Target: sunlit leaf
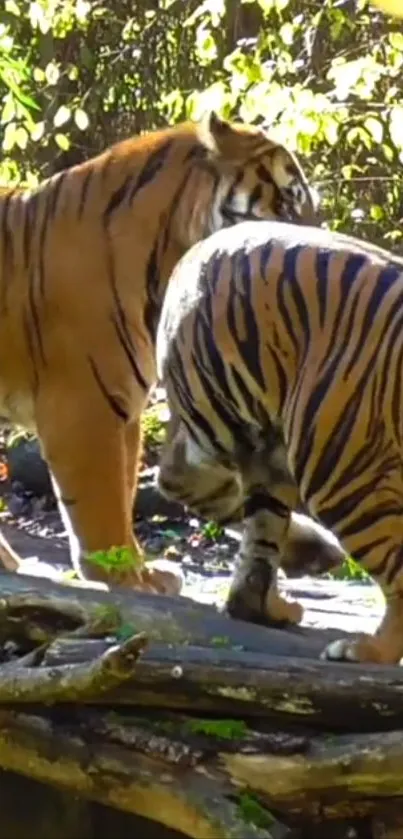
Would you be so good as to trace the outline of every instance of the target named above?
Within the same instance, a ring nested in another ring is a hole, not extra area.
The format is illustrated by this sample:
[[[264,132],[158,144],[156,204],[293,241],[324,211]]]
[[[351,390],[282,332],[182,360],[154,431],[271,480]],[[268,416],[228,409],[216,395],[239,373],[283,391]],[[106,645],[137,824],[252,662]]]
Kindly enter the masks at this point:
[[[403,34],[399,32],[391,32],[393,33],[389,33],[388,38],[389,42],[393,48],[399,51],[403,51]]]
[[[381,143],[383,138],[383,126],[381,122],[377,119],[369,115],[364,121],[364,125],[367,130],[371,135],[376,143]]]
[[[46,81],[51,85],[56,85],[59,79],[60,72],[58,66],[53,62],[49,62],[45,69],[45,73]]]
[[[13,98],[9,93],[4,99],[4,105],[2,110],[0,119],[0,123],[4,125],[14,119],[15,115],[15,103]]]
[[[45,129],[45,124],[43,121],[35,124],[30,133],[31,137],[31,138],[34,142],[38,142],[43,137]]]
[[[65,135],[61,133],[57,133],[56,135],[55,133],[54,139],[56,143],[61,150],[66,151],[70,148],[70,142],[69,138]]]
[[[3,151],[7,152],[12,150],[16,142],[16,124],[13,122],[9,122],[6,126],[4,133],[2,145]]]
[[[82,108],[77,108],[74,113],[74,120],[78,128],[82,131],[86,130],[89,125],[89,118],[86,112]]]
[[[280,28],[279,33],[280,37],[284,44],[289,46],[293,43],[294,35],[294,26],[288,22],[283,24]]]
[[[403,148],[403,106],[397,105],[390,110],[389,130],[392,141],[399,150]]]
[[[21,8],[15,0],[5,0],[5,10],[7,13],[15,15],[17,17],[19,17],[21,13]]]
[[[373,204],[370,208],[370,217],[376,221],[381,221],[384,216],[384,209],[379,205]]]
[[[86,0],[76,0],[75,12],[77,19],[80,23],[84,23],[87,19],[91,11],[91,3]]]
[[[29,137],[27,130],[22,126],[17,126],[15,133],[15,144],[22,150],[26,149]]]
[[[70,117],[71,117],[71,113],[70,109],[66,106],[62,104],[57,111],[53,119],[53,123],[56,128],[60,127],[69,121]]]

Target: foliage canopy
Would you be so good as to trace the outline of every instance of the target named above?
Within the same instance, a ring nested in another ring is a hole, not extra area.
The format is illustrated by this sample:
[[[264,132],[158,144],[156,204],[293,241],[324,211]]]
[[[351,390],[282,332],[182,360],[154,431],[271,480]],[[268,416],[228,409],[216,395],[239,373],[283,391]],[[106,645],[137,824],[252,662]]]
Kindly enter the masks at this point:
[[[318,185],[329,226],[366,237],[397,250],[402,249],[403,75],[403,36],[401,21],[389,18],[363,0],[148,0],[5,0],[0,15],[0,140],[2,149],[1,182],[35,184],[38,179],[101,150],[119,138],[187,117],[196,118],[207,108],[214,107],[223,114],[267,125],[276,135],[302,154],[311,180]]]

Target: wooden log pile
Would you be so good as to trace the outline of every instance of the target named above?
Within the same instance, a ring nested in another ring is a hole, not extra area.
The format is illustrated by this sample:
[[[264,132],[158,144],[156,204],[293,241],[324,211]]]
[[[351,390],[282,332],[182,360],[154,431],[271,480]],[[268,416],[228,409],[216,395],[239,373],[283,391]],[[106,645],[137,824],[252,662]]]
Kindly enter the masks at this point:
[[[265,629],[229,619],[214,609],[184,598],[170,599],[141,594],[77,587],[1,572],[0,581],[0,770],[10,771],[120,810],[150,819],[193,839],[392,839],[403,836],[403,674],[401,668],[334,664],[319,660],[319,651],[337,633],[329,631]]]

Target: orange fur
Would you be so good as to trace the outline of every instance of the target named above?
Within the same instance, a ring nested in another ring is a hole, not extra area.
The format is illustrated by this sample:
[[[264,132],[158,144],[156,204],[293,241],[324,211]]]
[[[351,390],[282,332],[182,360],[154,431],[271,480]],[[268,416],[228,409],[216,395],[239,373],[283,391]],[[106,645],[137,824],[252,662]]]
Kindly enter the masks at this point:
[[[202,124],[187,123],[123,141],[93,159],[53,176],[34,191],[1,190],[0,205],[0,414],[4,419],[36,431],[55,483],[61,513],[68,531],[73,565],[80,578],[105,579],[152,590],[169,590],[166,576],[142,568],[142,553],[132,529],[132,508],[136,493],[140,438],[139,419],[156,376],[155,336],[166,286],[174,265],[189,247],[218,228],[249,218],[293,218],[302,222],[312,222],[315,210],[306,180],[294,156],[256,128],[225,122],[212,113]],[[88,553],[127,545],[137,563],[135,570],[111,576],[88,560]],[[9,567],[18,568],[19,560],[10,549]],[[7,564],[2,550],[0,560]]]
[[[217,233],[188,252],[176,267],[165,298],[157,340],[158,369],[166,387],[172,427],[161,459],[160,488],[167,494],[183,501],[197,513],[213,514],[217,521],[244,522],[243,541],[227,604],[231,615],[261,622],[283,621],[299,622],[303,613],[299,605],[280,602],[276,586],[276,567],[284,558],[292,564],[296,546],[301,545],[301,561],[306,550],[291,515],[299,501],[339,540],[341,547],[364,567],[381,588],[387,604],[384,617],[375,635],[336,640],[323,651],[324,658],[361,662],[396,663],[403,657],[403,425],[402,376],[403,354],[403,259],[362,241],[328,231],[264,221]],[[324,540],[317,539],[318,559],[332,558]],[[332,557],[343,556],[336,544]]]

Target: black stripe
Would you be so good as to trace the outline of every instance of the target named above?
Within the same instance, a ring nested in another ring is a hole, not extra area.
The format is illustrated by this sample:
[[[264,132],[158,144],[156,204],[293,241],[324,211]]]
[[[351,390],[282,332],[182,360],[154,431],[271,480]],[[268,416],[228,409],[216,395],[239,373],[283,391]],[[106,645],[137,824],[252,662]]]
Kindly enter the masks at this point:
[[[93,174],[95,170],[91,168],[85,176],[83,184],[81,186],[81,191],[79,203],[78,208],[78,218],[81,219],[84,211],[87,197],[90,184],[93,177]]]
[[[381,480],[379,474],[368,480],[362,485],[354,490],[344,495],[342,499],[332,505],[325,506],[321,502],[318,508],[318,513],[320,517],[330,529],[337,530],[339,523],[350,516],[360,505],[367,500],[370,493],[375,492]]]
[[[33,231],[36,215],[36,210],[38,203],[39,194],[32,194],[23,205],[23,215],[24,217],[22,239],[23,237],[23,257],[25,270],[27,270],[32,262],[31,247]]]
[[[354,557],[355,561],[360,562],[375,548],[385,545],[385,540],[384,536],[376,539],[371,542],[367,543],[360,548],[354,552]],[[388,555],[389,557],[390,552],[389,551],[385,558],[381,564],[377,569],[377,573],[382,573],[381,565],[385,564],[384,565],[386,570]]]
[[[298,281],[297,270],[297,265],[298,259],[303,250],[299,245],[286,250],[284,257],[284,278],[283,283],[287,280],[299,320],[304,339],[304,357],[309,347],[311,340],[310,318],[306,303]]]
[[[396,374],[394,378],[391,405],[391,416],[394,432],[399,445],[402,445],[402,425],[403,421],[402,410],[402,388],[403,366],[403,343],[399,350],[398,356],[395,365]]]
[[[263,182],[271,185],[276,186],[275,182],[271,173],[261,162],[256,169],[256,173],[259,180]]]
[[[222,454],[226,454],[225,450],[218,441],[214,428],[208,422],[204,416],[196,409],[188,383],[182,361],[181,354],[175,343],[171,349],[172,355],[170,362],[170,375],[175,387],[177,400],[182,409],[181,417],[190,436],[197,442],[199,442],[195,429],[199,429],[207,438],[214,449]]]
[[[163,143],[153,152],[148,154],[147,159],[135,182],[132,187],[129,198],[130,202],[136,197],[139,191],[152,182],[165,164],[166,159],[173,143],[171,138]]]
[[[120,344],[128,360],[133,373],[137,381],[137,382],[144,391],[148,391],[150,386],[146,381],[141,372],[136,360],[134,347],[131,340],[130,336],[125,333],[127,326],[122,320],[119,311],[117,314],[113,314],[111,318]]]
[[[383,300],[401,276],[401,272],[391,266],[380,271],[375,284],[371,297],[364,314],[361,313],[361,321],[362,323],[360,335],[355,336],[356,350],[351,358],[345,373],[345,377],[348,377],[354,367],[359,360],[362,353],[365,348],[368,337]],[[394,308],[397,302],[401,308],[401,301],[395,301]]]
[[[245,501],[245,518],[249,518],[253,516],[258,512],[262,510],[268,511],[274,515],[286,519],[289,515],[289,508],[278,499],[263,490],[261,491],[255,491],[248,496]]]
[[[144,309],[144,321],[153,345],[155,344],[156,336],[160,315],[166,277],[164,279],[163,288],[161,288],[161,266],[169,246],[171,240],[173,223],[176,211],[181,202],[182,197],[188,182],[191,170],[184,173],[185,174],[169,206],[165,215],[165,223],[164,230],[158,234],[150,253],[146,268],[146,278],[147,300]]]
[[[133,175],[130,173],[123,182],[113,193],[103,213],[103,220],[104,224],[108,224],[113,213],[118,209],[125,199],[130,193],[130,189],[133,183]]]
[[[9,285],[14,267],[13,235],[9,226],[9,220],[10,210],[13,203],[12,199],[16,192],[15,189],[9,191],[5,197],[1,199],[2,209],[2,216],[1,237],[3,245],[3,256],[2,279],[1,289],[2,297],[2,312],[5,313],[7,309],[7,300]]]
[[[227,309],[228,325],[235,343],[248,372],[261,389],[265,390],[265,381],[260,360],[260,338],[254,308],[251,299],[252,286],[250,261],[248,255],[241,250],[231,258],[232,272],[232,284]],[[242,313],[245,329],[245,337],[239,335],[237,315],[240,311]]]
[[[39,373],[36,364],[35,357],[36,355],[34,347],[34,343],[32,335],[30,319],[26,310],[24,310],[23,319],[23,327],[28,350],[27,354],[33,369],[33,386],[34,396],[36,396],[39,390]]]
[[[322,329],[324,328],[327,308],[328,278],[330,255],[330,251],[320,250],[316,253],[315,263],[316,277],[316,288],[319,307],[319,322]]]
[[[304,494],[304,500],[306,504],[328,482],[335,465],[340,462],[344,447],[349,438],[356,423],[363,393],[372,369],[366,370],[366,375],[357,386],[357,390],[343,407],[342,413],[326,439],[326,444],[322,447]],[[305,411],[301,422],[300,434],[302,438],[296,459],[294,473],[299,486],[308,466],[309,457],[313,452],[314,429],[308,425],[308,416],[310,425],[315,425],[315,414],[311,414]],[[318,391],[323,393],[322,399],[318,399],[317,409],[327,393],[320,387],[315,389],[314,394]],[[309,436],[311,446],[306,445],[305,440]],[[311,433],[307,434],[308,427]]]
[[[387,503],[381,504],[377,503],[365,512],[354,519],[354,521],[344,525],[341,522],[337,530],[337,535],[340,541],[349,536],[361,535],[363,531],[374,528],[378,523],[389,516],[394,520],[397,516],[401,519],[402,510],[400,505]]]
[[[34,290],[36,274],[34,269],[30,269],[28,275],[28,296],[30,309],[30,313],[36,337],[36,342],[42,362],[45,366],[47,362],[44,350],[41,327],[41,321],[35,297],[35,288]]]
[[[52,180],[52,181],[48,183],[46,189],[50,189],[49,202],[49,214],[54,217],[57,209],[62,188],[66,178],[68,177],[68,170],[62,172],[56,176],[56,181]]]
[[[277,413],[280,414],[283,409],[287,395],[288,387],[288,378],[279,358],[273,348],[267,344],[265,349],[270,353],[277,377],[278,393],[278,406]]]
[[[128,422],[129,416],[125,410],[124,410],[119,402],[113,395],[109,393],[102,379],[97,366],[91,356],[88,356],[88,361],[95,379],[102,394],[112,410],[121,420]]]
[[[403,546],[399,546],[396,550],[395,556],[393,561],[387,571],[386,578],[386,582],[389,586],[398,575],[399,575],[403,568]]]
[[[329,339],[328,348],[331,353],[338,340],[338,332],[342,319],[345,314],[350,295],[356,288],[355,284],[362,268],[368,261],[368,257],[363,255],[353,254],[355,255],[349,255],[347,259],[339,280],[340,298],[338,308],[334,319],[332,331]],[[355,299],[355,309],[356,307],[358,298]],[[349,330],[347,327],[346,333],[348,336]],[[329,314],[333,317],[333,313]],[[351,321],[351,313],[350,315],[350,323]]]

